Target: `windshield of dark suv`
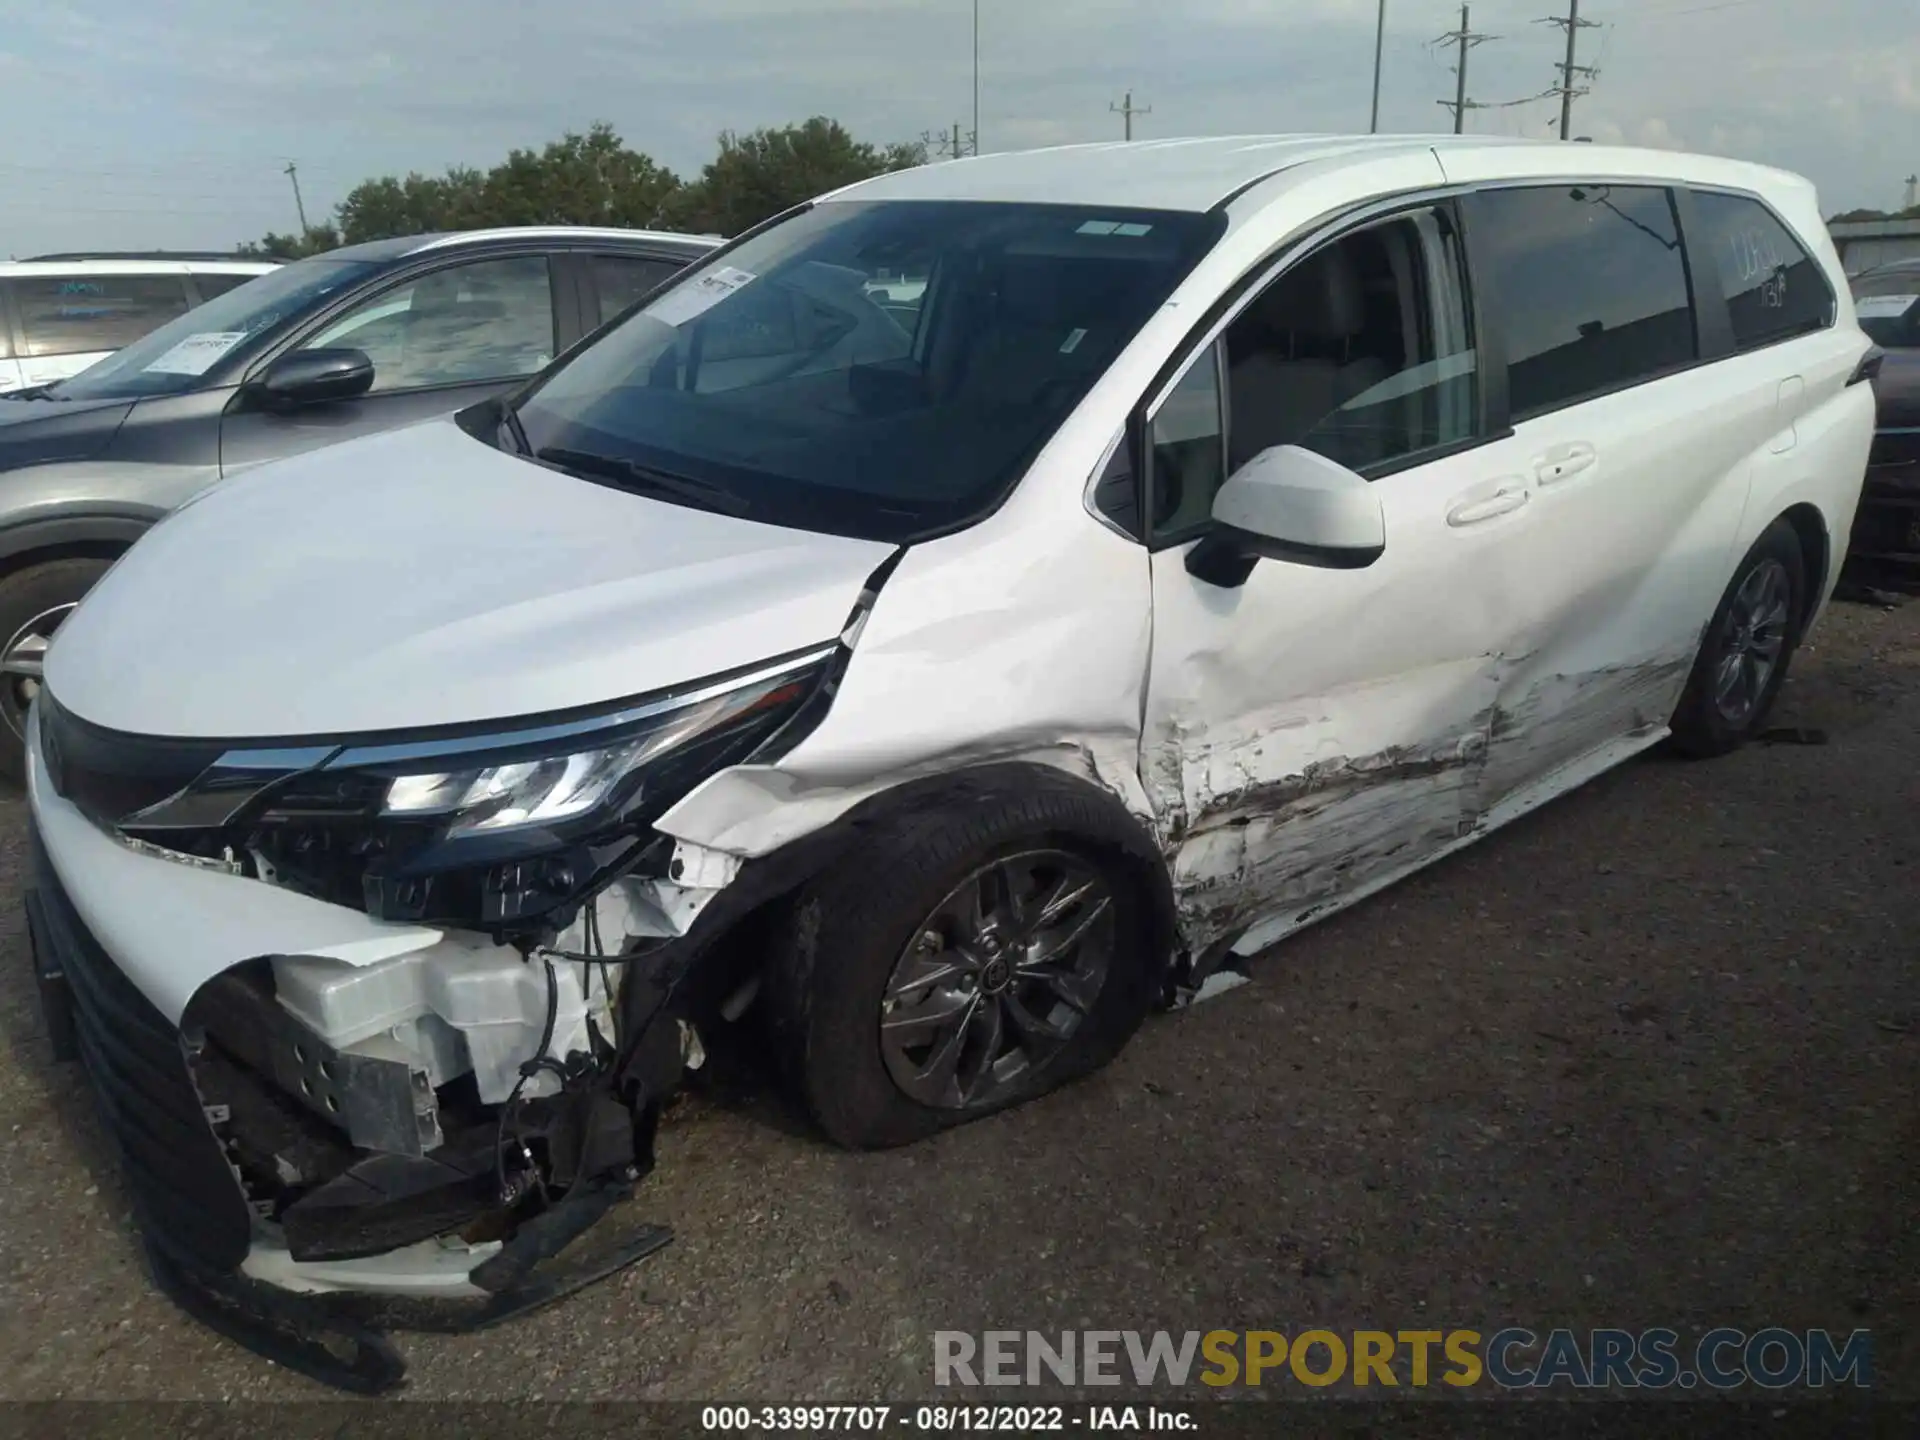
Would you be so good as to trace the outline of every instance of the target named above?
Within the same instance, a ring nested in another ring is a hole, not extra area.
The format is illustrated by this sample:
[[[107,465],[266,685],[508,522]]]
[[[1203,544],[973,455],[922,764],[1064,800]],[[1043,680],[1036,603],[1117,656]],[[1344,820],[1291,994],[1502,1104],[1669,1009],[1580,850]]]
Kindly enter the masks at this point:
[[[380,268],[377,263],[314,257],[271,271],[202,304],[50,389],[51,396],[64,399],[131,399],[179,393],[197,388],[206,376],[226,355],[312,310],[343,289]]]
[[[1223,219],[1203,214],[985,202],[827,201],[791,217],[702,265],[537,384],[516,410],[528,447],[544,461],[593,479],[781,525],[898,542],[953,528],[988,510],[1017,481],[1034,455],[1221,232]]]
[[[1920,266],[1903,266],[1856,276],[1852,284],[1858,321],[1861,327],[1876,344],[1886,348],[1920,348]]]

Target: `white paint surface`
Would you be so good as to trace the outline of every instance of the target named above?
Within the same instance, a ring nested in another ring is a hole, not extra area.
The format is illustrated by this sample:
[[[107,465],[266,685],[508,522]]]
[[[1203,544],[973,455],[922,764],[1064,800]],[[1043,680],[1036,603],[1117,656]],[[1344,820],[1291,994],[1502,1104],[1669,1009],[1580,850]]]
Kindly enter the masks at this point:
[[[854,655],[819,728],[779,761],[715,774],[659,821],[698,873],[624,897],[633,933],[678,934],[738,870],[911,779],[1017,759],[1080,776],[1111,793],[1161,844],[1174,874],[1186,945],[1258,948],[1465,844],[1659,740],[1708,617],[1742,553],[1789,506],[1810,507],[1834,552],[1818,600],[1832,591],[1874,425],[1870,387],[1845,384],[1866,347],[1810,186],[1756,166],[1608,148],[1382,138],[1101,145],[925,167],[842,192],[859,199],[1051,198],[1115,206],[1208,205],[1244,183],[1223,238],[1099,380],[994,515],[907,551],[868,612],[848,621],[888,546],[761,526],[623,494],[531,467],[437,423],[315,453],[222,486],[143,540],[65,625],[48,665],[51,689],[86,720],[144,734],[249,737],[425,726],[539,714],[676,685],[846,635]],[[1837,327],[1518,424],[1510,435],[1376,480],[1387,548],[1369,568],[1337,571],[1266,560],[1230,591],[1189,576],[1184,545],[1150,554],[1089,515],[1085,495],[1119,432],[1228,289],[1352,207],[1452,183],[1624,177],[1758,190],[1793,224],[1835,284]],[[88,926],[162,1012],[175,1018],[205,979],[256,955],[298,953],[366,967],[459,940],[129,851],[49,792],[35,762],[29,792],[50,855]]]

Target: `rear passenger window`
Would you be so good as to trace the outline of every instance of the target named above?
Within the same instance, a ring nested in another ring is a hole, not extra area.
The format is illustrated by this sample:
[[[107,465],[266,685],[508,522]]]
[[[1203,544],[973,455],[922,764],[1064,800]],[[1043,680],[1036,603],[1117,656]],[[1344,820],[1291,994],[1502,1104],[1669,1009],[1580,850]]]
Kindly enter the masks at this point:
[[[1728,310],[1737,349],[1745,351],[1826,327],[1834,320],[1835,298],[1823,271],[1766,206],[1748,197],[1696,191],[1695,201]]]
[[[25,341],[24,356],[43,357],[118,350],[190,308],[183,280],[177,276],[149,275],[88,275],[84,276],[16,278],[12,283]]]
[[[598,299],[598,323],[606,323],[678,272],[683,267],[671,261],[631,256],[593,255],[591,262]]]
[[[1501,296],[1500,312],[1505,331],[1512,419],[1519,420],[1637,383],[1689,364],[1698,354],[1686,270],[1675,213],[1667,191],[1659,188],[1588,185],[1490,190],[1475,197],[1476,237]]]
[[[219,272],[196,272],[193,278],[201,297],[202,303],[258,277],[252,274]]]

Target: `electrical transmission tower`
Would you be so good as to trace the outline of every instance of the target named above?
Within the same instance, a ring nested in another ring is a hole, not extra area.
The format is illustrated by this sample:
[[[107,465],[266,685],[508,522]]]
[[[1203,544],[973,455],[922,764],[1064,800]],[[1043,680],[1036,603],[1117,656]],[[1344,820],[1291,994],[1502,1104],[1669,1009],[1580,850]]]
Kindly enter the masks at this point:
[[[1124,120],[1124,138],[1130,142],[1133,137],[1133,120],[1136,115],[1144,115],[1152,113],[1150,106],[1142,107],[1135,107],[1132,98],[1132,91],[1127,91],[1123,104],[1109,106],[1110,112],[1122,115]]]
[[[977,134],[963,131],[960,122],[954,122],[950,131],[944,130],[937,135],[933,132],[923,132],[920,139],[929,154],[952,159],[978,154]]]
[[[1582,76],[1590,81],[1598,77],[1597,69],[1576,64],[1577,39],[1580,29],[1599,28],[1597,22],[1581,19],[1579,12],[1579,0],[1569,0],[1568,15],[1544,17],[1535,23],[1551,24],[1564,30],[1566,38],[1565,60],[1554,67],[1560,72],[1560,84],[1547,92],[1559,95],[1561,102],[1559,138],[1564,141],[1570,138],[1571,105],[1575,98],[1590,93],[1590,86],[1579,85],[1575,79]]]
[[[1453,114],[1455,134],[1463,133],[1465,113],[1472,109],[1486,108],[1466,98],[1468,52],[1482,43],[1499,37],[1475,33],[1471,31],[1469,6],[1462,4],[1460,30],[1447,32],[1432,42],[1435,46],[1451,44],[1458,48],[1454,67],[1456,74],[1456,93],[1453,101],[1441,100],[1437,102]]]

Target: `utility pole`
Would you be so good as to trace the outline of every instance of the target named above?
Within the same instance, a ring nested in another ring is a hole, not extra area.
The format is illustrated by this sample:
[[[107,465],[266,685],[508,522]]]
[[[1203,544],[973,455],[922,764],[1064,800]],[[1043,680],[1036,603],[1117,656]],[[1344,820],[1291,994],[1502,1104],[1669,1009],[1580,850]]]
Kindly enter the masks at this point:
[[[1548,93],[1558,93],[1561,99],[1561,112],[1558,137],[1564,142],[1570,138],[1571,105],[1574,98],[1589,93],[1590,87],[1577,85],[1574,78],[1579,74],[1591,80],[1597,76],[1597,70],[1575,64],[1578,32],[1585,28],[1598,28],[1597,22],[1580,19],[1579,0],[1569,0],[1569,13],[1565,16],[1545,17],[1537,23],[1551,24],[1564,29],[1566,36],[1565,60],[1555,66],[1561,73],[1561,83]]]
[[[1471,32],[1469,6],[1462,4],[1460,30],[1439,36],[1433,43],[1437,45],[1451,43],[1457,45],[1456,72],[1456,94],[1453,101],[1442,100],[1437,103],[1451,111],[1454,119],[1454,134],[1464,133],[1464,115],[1471,109],[1484,108],[1466,99],[1468,50],[1497,37]]]
[[[291,181],[301,229],[301,236],[304,238],[308,230],[304,207],[297,179],[297,165],[290,160],[284,171]]]
[[[1378,128],[1385,19],[1386,11],[1386,0],[1378,0],[1378,8],[1373,76],[1372,101],[1369,134],[1378,133]]]
[[[979,26],[979,0],[973,0],[973,146],[975,155],[979,154],[980,114],[980,55]]]
[[[1117,105],[1110,104],[1110,111],[1122,115],[1124,119],[1124,135],[1127,142],[1133,139],[1133,120],[1135,115],[1151,114],[1151,107],[1134,107],[1132,100],[1132,91],[1127,91],[1123,104]]]

